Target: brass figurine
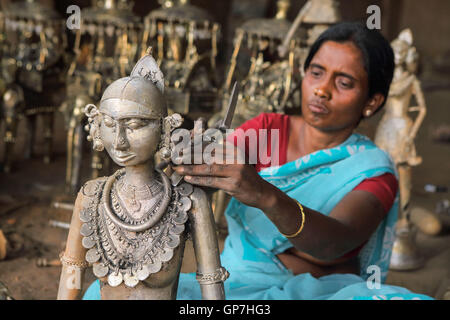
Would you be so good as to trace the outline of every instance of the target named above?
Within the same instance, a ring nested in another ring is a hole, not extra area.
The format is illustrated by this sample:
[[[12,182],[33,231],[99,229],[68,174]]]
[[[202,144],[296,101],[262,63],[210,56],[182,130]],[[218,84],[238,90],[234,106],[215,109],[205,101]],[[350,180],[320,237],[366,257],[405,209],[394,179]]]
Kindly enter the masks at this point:
[[[233,122],[233,128],[263,112],[285,112],[290,108],[298,107],[300,102],[299,89],[300,75],[297,71],[299,67],[298,51],[301,40],[299,31],[291,28],[291,24],[286,18],[290,4],[290,0],[278,0],[277,5],[278,10],[274,18],[267,19],[261,18],[249,20],[236,30],[234,41],[234,47],[225,78],[225,83],[221,90],[220,98],[222,107],[220,112],[212,116],[208,122],[209,126],[214,126],[215,122],[223,117],[233,81],[238,81],[242,90]]]
[[[89,120],[90,137],[96,150],[105,149],[116,164],[124,167],[110,176],[88,181],[80,191],[76,201],[65,252],[61,257],[62,271],[57,299],[76,299],[82,290],[72,284],[80,283],[84,268],[92,264],[94,274],[101,280],[101,299],[175,299],[185,242],[188,235],[187,224],[193,241],[198,267],[197,278],[201,286],[204,299],[225,299],[223,282],[227,277],[227,272],[221,265],[213,215],[205,193],[200,189],[187,183],[175,184],[162,170],[155,168],[155,153],[159,151],[165,159],[170,155],[170,132],[181,125],[182,118],[178,113],[168,116],[163,93],[164,87],[164,77],[152,55],[145,55],[137,64],[129,76],[115,81],[107,87],[103,94],[98,108],[92,104],[87,105],[85,110]]]
[[[217,48],[220,35],[220,26],[209,13],[202,9],[192,5],[186,0],[161,0],[162,7],[152,11],[144,18],[145,26],[141,44],[143,51],[149,46],[153,47],[158,64],[165,75],[165,82],[169,112],[176,112],[188,117],[190,113],[197,112],[197,117],[193,115],[192,120],[200,116],[208,116],[214,111],[217,92],[216,67]]]
[[[50,162],[52,143],[53,115],[56,110],[56,106],[60,104],[60,93],[64,86],[62,78],[64,67],[62,57],[66,47],[65,28],[64,21],[57,12],[33,0],[10,3],[3,12],[4,22],[4,37],[1,60],[2,94],[1,112],[6,124],[6,132],[4,138],[6,148],[5,152],[4,171],[10,171],[12,163],[12,152],[16,141],[17,127],[19,119],[25,117],[28,121],[28,149],[25,156],[31,155],[34,145],[36,116],[42,116],[44,123],[45,152],[44,159],[46,163]]]
[[[138,42],[142,29],[139,19],[132,12],[132,3],[122,0],[110,0],[106,1],[93,1],[93,6],[82,10],[81,15],[82,21],[80,29],[75,30],[75,40],[74,47],[75,57],[70,65],[66,80],[67,88],[67,96],[60,108],[65,117],[66,127],[68,131],[67,142],[66,191],[71,194],[78,192],[80,181],[80,174],[83,143],[83,130],[86,120],[83,110],[86,104],[98,102],[101,96],[101,92],[115,79],[126,76],[130,72],[132,67],[139,57]],[[107,157],[102,153],[94,151],[91,161],[92,177],[96,178],[105,170],[108,165]]]
[[[419,268],[424,263],[417,250],[414,239],[415,233],[410,220],[411,176],[411,168],[420,164],[422,160],[416,153],[414,140],[426,114],[426,105],[420,83],[415,74],[417,68],[418,54],[414,46],[412,32],[405,28],[391,44],[394,51],[396,67],[388,98],[385,107],[385,111],[376,131],[375,143],[390,154],[398,169],[400,201],[399,216],[396,228],[396,239],[394,243],[390,266],[394,270],[407,270]],[[410,112],[419,112],[414,121],[410,116]],[[412,96],[417,102],[419,106],[411,106]]]
[[[315,41],[319,36],[322,33],[332,25],[337,23],[342,20],[339,8],[339,3],[335,0],[309,0],[304,6],[304,15],[300,18],[301,11],[294,22],[294,26],[297,22],[302,34],[306,33],[306,35],[302,37],[302,42],[300,46],[300,65],[303,66],[310,48]],[[303,78],[303,68],[300,68],[301,72]]]

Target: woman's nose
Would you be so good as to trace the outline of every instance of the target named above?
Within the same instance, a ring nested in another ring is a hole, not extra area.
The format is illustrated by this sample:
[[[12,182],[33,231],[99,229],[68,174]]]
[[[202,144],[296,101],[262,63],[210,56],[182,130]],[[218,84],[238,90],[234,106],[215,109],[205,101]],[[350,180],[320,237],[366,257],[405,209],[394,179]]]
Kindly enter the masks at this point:
[[[331,93],[324,87],[320,87],[322,88],[318,88],[314,89],[314,95],[320,98],[327,99],[325,100],[330,100],[331,98]]]
[[[128,140],[126,134],[126,127],[120,124],[117,124],[118,127],[116,132],[116,136],[114,142],[114,148],[118,150],[124,150],[128,148],[129,146]]]

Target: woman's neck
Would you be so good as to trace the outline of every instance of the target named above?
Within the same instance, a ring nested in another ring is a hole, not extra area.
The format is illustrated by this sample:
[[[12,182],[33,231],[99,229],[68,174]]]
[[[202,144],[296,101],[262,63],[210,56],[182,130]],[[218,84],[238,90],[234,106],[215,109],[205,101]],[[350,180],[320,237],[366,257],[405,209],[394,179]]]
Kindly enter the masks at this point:
[[[152,162],[147,162],[139,165],[129,166],[125,167],[125,171],[124,182],[127,184],[132,185],[138,187],[151,184],[154,178],[154,172],[153,167],[154,167]]]
[[[353,133],[353,129],[347,128],[340,130],[328,131],[320,130],[306,123],[300,115],[291,119],[293,120],[291,128],[290,137],[299,137],[296,139],[292,139],[289,147],[293,148],[297,154],[294,158],[296,159],[315,152],[321,150],[335,147],[344,142]]]

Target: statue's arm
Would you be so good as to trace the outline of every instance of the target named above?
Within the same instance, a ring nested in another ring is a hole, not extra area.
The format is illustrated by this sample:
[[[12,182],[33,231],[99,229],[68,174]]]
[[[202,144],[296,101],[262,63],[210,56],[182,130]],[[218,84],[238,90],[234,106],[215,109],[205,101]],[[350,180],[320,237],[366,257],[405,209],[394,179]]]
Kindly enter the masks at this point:
[[[426,114],[426,107],[425,100],[421,86],[419,80],[415,79],[413,83],[413,93],[417,99],[418,105],[417,107],[410,108],[409,111],[418,111],[419,113],[416,118],[413,125],[409,136],[410,140],[412,140],[416,137],[418,130],[422,123]]]
[[[214,219],[210,204],[204,191],[198,188],[194,188],[194,192],[190,196],[193,203],[189,215],[190,224],[194,249],[197,263],[197,280],[200,284],[203,300],[224,300],[225,296],[223,283],[226,279],[228,275],[227,271],[221,266],[220,258],[220,254]]]
[[[81,298],[80,296],[82,289],[84,270],[87,266],[87,262],[85,260],[86,249],[82,245],[82,235],[80,234],[80,230],[82,223],[80,219],[80,211],[82,208],[82,200],[83,196],[81,192],[80,192],[77,197],[75,204],[65,250],[61,258],[62,263],[62,267],[57,298],[59,300],[73,300]]]

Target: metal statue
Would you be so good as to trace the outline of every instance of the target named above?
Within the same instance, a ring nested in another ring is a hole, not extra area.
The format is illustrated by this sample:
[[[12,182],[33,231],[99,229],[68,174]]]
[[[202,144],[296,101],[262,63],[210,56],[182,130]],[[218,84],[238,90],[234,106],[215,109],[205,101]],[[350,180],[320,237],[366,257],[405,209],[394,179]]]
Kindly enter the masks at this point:
[[[280,57],[277,50],[290,29],[291,23],[285,18],[291,1],[284,0],[278,0],[278,10],[274,18],[267,19],[261,18],[249,20],[236,30],[234,41],[234,48],[225,78],[225,83],[221,91],[222,110],[210,118],[208,123],[211,127],[223,116],[230,93],[232,82],[236,80],[240,83],[241,91],[232,127],[237,127],[245,121],[263,112],[284,112],[286,108],[294,104],[298,105],[299,101],[292,103],[293,92],[297,89],[300,79],[296,78],[299,73],[294,71],[298,68],[294,50],[299,42],[299,35],[296,33],[289,42],[289,49],[286,57]]]
[[[418,54],[413,44],[413,38],[411,30],[405,28],[391,44],[394,51],[396,67],[385,108],[385,112],[377,128],[375,139],[375,143],[390,154],[398,169],[400,200],[399,217],[396,228],[396,239],[394,243],[390,267],[394,270],[407,270],[419,268],[424,263],[417,250],[414,239],[415,234],[410,221],[411,175],[411,168],[420,164],[422,160],[416,153],[414,140],[426,114],[426,106],[420,82],[415,75],[418,61]],[[414,121],[410,116],[410,112],[419,112]],[[412,96],[419,106],[411,106]]]
[[[132,3],[122,0],[107,0],[105,1],[93,1],[93,6],[82,10],[81,15],[81,28],[75,30],[75,40],[74,47],[75,57],[70,65],[66,80],[67,86],[67,96],[60,108],[65,117],[68,132],[67,143],[66,189],[71,195],[79,190],[83,137],[83,127],[86,121],[83,109],[86,104],[98,102],[104,89],[115,79],[126,76],[131,70],[135,62],[139,59],[138,44],[142,29],[139,19],[132,12]],[[98,177],[108,164],[105,155],[99,152],[94,152],[91,160],[92,178]]]
[[[137,64],[129,76],[115,81],[107,87],[103,94],[98,108],[92,104],[87,105],[85,110],[90,124],[90,137],[96,150],[105,149],[116,164],[124,167],[110,176],[88,181],[80,191],[76,201],[65,252],[61,255],[62,271],[57,299],[77,299],[81,291],[79,285],[85,267],[92,265],[94,275],[101,280],[101,299],[175,299],[185,242],[189,233],[192,238],[198,266],[197,277],[204,299],[224,299],[223,282],[229,274],[221,265],[213,215],[205,193],[200,189],[187,183],[176,184],[161,170],[154,166],[155,153],[160,151],[163,159],[169,159],[171,153],[170,132],[181,125],[182,118],[178,113],[168,116],[163,93],[164,87],[164,77],[152,55],[145,55]]]
[[[64,70],[63,54],[66,47],[65,28],[65,22],[56,11],[33,0],[10,3],[4,10],[4,40],[2,46],[1,69],[2,89],[1,113],[6,125],[6,130],[4,138],[5,146],[5,152],[4,171],[10,171],[12,163],[13,149],[15,144],[19,119],[25,117],[28,121],[28,148],[25,156],[30,156],[34,146],[36,116],[42,116],[44,123],[45,154],[43,159],[46,163],[50,162],[52,143],[53,116],[60,102],[64,85],[62,77]]]
[[[214,110],[217,92],[216,69],[216,61],[218,41],[220,34],[220,26],[209,13],[202,9],[192,5],[186,0],[161,0],[162,7],[152,11],[145,17],[145,29],[141,43],[143,51],[149,46],[153,47],[158,64],[165,75],[165,84],[167,92],[167,100],[169,112],[176,112],[189,117],[189,113],[196,112],[198,116],[211,114]]]

